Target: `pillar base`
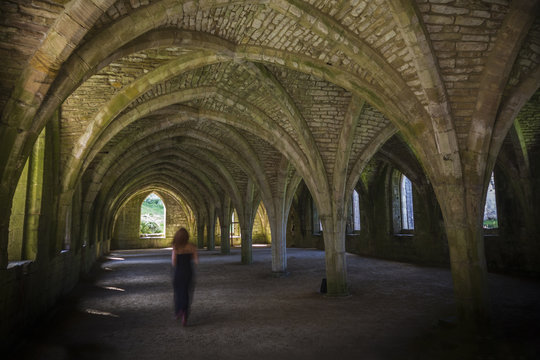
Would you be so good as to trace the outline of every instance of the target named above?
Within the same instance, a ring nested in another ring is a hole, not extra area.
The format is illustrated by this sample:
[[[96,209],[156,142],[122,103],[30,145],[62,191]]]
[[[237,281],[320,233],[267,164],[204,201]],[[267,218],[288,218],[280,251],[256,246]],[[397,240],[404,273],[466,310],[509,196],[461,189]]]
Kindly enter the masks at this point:
[[[272,271],[272,277],[277,278],[282,278],[287,277],[291,274],[289,272],[285,271]]]
[[[350,297],[351,295],[351,294],[347,292],[348,293],[342,293],[336,294],[328,293],[322,294],[326,297],[333,298],[341,298]]]

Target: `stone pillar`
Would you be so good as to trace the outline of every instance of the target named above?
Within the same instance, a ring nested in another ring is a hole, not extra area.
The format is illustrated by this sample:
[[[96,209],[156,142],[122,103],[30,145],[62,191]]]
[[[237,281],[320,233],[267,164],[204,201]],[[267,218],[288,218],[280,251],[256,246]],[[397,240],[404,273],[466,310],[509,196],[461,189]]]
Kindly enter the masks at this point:
[[[326,277],[327,275],[327,296],[347,296],[349,293],[347,283],[347,272],[345,248],[345,228],[346,218],[341,218],[335,223],[330,219],[322,219],[323,229],[323,235],[325,247]]]
[[[221,234],[221,254],[230,254],[230,224],[231,220],[230,205],[231,201],[229,197],[225,196],[222,202],[222,212],[221,210],[222,217],[220,218]]]
[[[71,227],[72,205],[72,201],[74,193],[74,189],[69,189],[69,190],[62,192],[59,197],[57,217],[56,226],[56,240],[54,244],[52,244],[52,254],[55,254],[62,250],[69,250],[71,245]]]
[[[209,218],[207,226],[207,250],[215,250],[215,210],[212,206],[209,213]]]
[[[221,253],[224,254],[230,254],[230,237],[229,226],[231,225],[221,225]]]
[[[467,191],[460,185],[454,186],[446,185],[439,188],[435,187],[440,206],[443,214],[448,241],[455,300],[460,324],[469,327],[480,328],[485,326],[490,321],[487,283],[487,269],[485,256],[482,221],[483,217],[482,196],[482,184],[475,189],[471,188]]]
[[[241,260],[242,264],[252,264],[253,261],[252,256],[252,233],[253,223],[249,224],[244,224],[241,228]]]
[[[286,217],[285,212],[281,207],[272,222],[274,225],[272,228],[272,273],[276,276],[281,276],[286,275],[287,271],[287,264],[286,241]]]
[[[253,225],[257,206],[259,202],[256,198],[255,194],[256,190],[255,185],[249,178],[248,181],[243,209],[243,211],[239,212],[239,218],[241,229],[241,260],[242,264],[250,264],[253,262],[252,255],[252,237]]]
[[[23,260],[32,260],[36,259],[38,247],[38,230],[41,213],[41,206],[43,179],[45,142],[45,131],[42,131],[34,145],[32,153],[30,157],[28,172],[28,183],[26,203],[26,211],[24,227],[24,237],[22,253]]]
[[[199,222],[197,226],[197,245],[198,249],[203,249],[204,247],[204,224],[203,222]]]

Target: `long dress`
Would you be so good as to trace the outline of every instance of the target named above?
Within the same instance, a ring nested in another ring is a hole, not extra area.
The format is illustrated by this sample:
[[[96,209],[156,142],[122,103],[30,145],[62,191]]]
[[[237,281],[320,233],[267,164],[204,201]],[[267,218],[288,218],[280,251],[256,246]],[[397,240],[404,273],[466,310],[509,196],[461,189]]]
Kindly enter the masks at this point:
[[[191,293],[193,288],[193,280],[192,253],[183,253],[181,254],[176,254],[176,265],[174,268],[174,276],[173,280],[174,296],[175,314],[183,314],[186,318],[189,310]]]

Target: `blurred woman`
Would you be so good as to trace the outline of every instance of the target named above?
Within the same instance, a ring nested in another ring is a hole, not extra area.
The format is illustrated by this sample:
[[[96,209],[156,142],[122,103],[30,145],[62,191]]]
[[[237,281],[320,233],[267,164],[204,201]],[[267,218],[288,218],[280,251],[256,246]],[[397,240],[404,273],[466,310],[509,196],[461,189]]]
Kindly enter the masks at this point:
[[[173,240],[172,261],[174,272],[173,284],[174,292],[174,297],[175,317],[182,320],[182,325],[186,326],[189,313],[190,304],[194,287],[193,278],[194,273],[193,264],[198,264],[198,256],[196,247],[192,244],[188,242],[189,238],[189,232],[184,228],[180,228],[176,233]]]

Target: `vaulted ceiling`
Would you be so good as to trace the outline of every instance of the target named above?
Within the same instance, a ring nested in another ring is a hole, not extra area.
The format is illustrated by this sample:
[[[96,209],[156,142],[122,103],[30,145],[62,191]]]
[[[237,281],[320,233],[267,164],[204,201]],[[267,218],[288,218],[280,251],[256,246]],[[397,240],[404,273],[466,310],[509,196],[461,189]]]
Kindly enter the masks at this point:
[[[2,111],[2,188],[12,188],[38,134],[52,118],[58,117],[62,190],[67,192],[81,186],[85,204],[95,204],[115,211],[129,195],[152,188],[164,189],[180,195],[196,209],[203,204],[219,204],[226,193],[239,208],[251,183],[256,184],[257,196],[267,204],[301,176],[314,194],[336,187],[336,178],[353,187],[365,165],[387,140],[399,132],[419,158],[429,175],[437,174],[438,165],[429,165],[435,151],[446,157],[467,148],[471,134],[480,131],[474,124],[487,66],[491,64],[493,49],[508,48],[508,81],[501,84],[508,99],[527,86],[537,89],[540,58],[540,17],[523,17],[529,22],[516,30],[512,17],[538,9],[522,1],[489,0],[467,1],[426,1],[406,2],[394,0],[358,1],[250,0],[246,1],[112,0],[71,1],[51,0],[10,0],[0,3],[1,19],[0,36],[0,107]],[[534,95],[518,118],[525,148],[535,152],[539,143],[538,95]],[[455,133],[457,144],[445,140],[448,132]],[[339,145],[347,132],[352,132],[349,144]],[[347,171],[341,178],[334,175],[336,166]]]

